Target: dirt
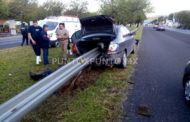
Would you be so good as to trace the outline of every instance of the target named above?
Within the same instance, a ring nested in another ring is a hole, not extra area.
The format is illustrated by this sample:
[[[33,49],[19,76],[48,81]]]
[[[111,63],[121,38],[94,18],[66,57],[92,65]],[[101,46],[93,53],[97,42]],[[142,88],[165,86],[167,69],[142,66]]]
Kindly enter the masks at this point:
[[[58,95],[67,94],[74,95],[72,94],[76,91],[74,90],[80,90],[82,91],[89,87],[89,86],[94,84],[97,80],[98,79],[100,74],[104,72],[106,68],[93,67],[91,66],[89,67],[88,67],[79,73],[78,76],[77,76],[71,80],[69,85],[63,87],[57,92],[55,93]]]
[[[146,117],[150,117],[151,115],[150,111],[147,105],[142,105],[138,106],[137,114],[138,112],[138,114]]]

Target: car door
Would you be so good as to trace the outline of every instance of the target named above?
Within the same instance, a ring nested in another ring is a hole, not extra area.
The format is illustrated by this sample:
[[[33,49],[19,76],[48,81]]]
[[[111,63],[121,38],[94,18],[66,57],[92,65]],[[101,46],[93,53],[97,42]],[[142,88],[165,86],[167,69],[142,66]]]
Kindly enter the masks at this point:
[[[133,47],[135,46],[133,46],[135,42],[134,40],[134,36],[130,34],[130,31],[124,26],[122,26],[121,31],[123,39],[123,43],[122,44],[123,48],[127,49],[128,56],[133,50]]]
[[[126,48],[127,50],[128,55],[131,49],[130,48],[130,42],[129,33],[130,33],[124,26],[120,26],[119,29],[118,33],[118,37],[119,51],[118,49],[119,53],[123,52]]]

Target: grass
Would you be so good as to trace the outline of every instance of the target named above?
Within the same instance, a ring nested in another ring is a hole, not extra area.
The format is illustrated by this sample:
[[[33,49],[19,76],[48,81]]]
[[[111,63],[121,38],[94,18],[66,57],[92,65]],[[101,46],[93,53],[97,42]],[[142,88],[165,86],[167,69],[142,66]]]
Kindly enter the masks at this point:
[[[66,95],[68,94],[58,95],[55,94],[52,96],[39,107],[32,112],[28,115],[27,115],[23,121],[24,122],[36,121],[41,122],[55,122],[53,121],[60,122],[112,122],[117,122],[122,119],[122,101],[125,97],[124,96],[124,92],[127,88],[129,79],[133,71],[133,64],[130,64],[127,69],[112,68],[108,68],[102,73],[98,76],[96,76],[97,78],[95,82],[87,87],[87,88],[83,90],[77,89],[74,96]],[[130,59],[134,59],[136,57],[132,55]],[[88,82],[85,78],[81,80]]]
[[[31,71],[34,72],[38,72],[42,71],[47,67],[45,67],[42,65],[36,66],[35,63],[35,56],[33,52],[32,48],[27,46],[28,47],[20,47],[9,49],[4,50],[0,50],[0,58],[1,56],[0,63],[0,103],[2,103],[9,99],[17,94],[30,86],[36,82],[32,80],[31,80],[29,76],[29,72]],[[52,58],[59,58],[61,53],[59,53],[58,49],[51,49],[50,52],[50,62]],[[57,65],[50,65],[49,68],[55,70],[57,67]]]
[[[142,37],[143,29],[145,27],[141,26],[140,26],[137,32],[136,31],[135,39],[140,41]]]
[[[119,122],[122,118],[122,101],[126,98],[125,93],[128,86],[128,82],[133,72],[134,64],[129,64],[127,69],[112,68],[100,69],[104,71],[100,71],[94,70],[90,73],[86,74],[81,78],[79,84],[85,88],[77,88],[70,94],[64,93],[58,94],[54,94],[45,101],[37,108],[27,115],[22,121],[25,122],[29,122],[33,121],[40,122],[99,122]],[[38,66],[35,65],[35,59],[34,54],[31,47],[17,47],[19,48],[8,49],[0,51],[0,58],[1,56],[0,65],[0,103],[4,102],[12,97],[30,86],[36,82],[31,80],[28,74],[29,71],[39,72],[46,68],[42,65]],[[55,58],[61,58],[61,53],[59,49],[50,49],[50,59]],[[137,33],[136,38],[140,39],[143,29],[144,28],[140,28]],[[55,69],[59,66],[57,64],[48,66],[51,69]],[[136,55],[132,55],[130,58],[130,62],[136,60]],[[89,82],[85,87],[84,82]],[[87,78],[91,75],[94,78]],[[95,72],[99,72],[98,74],[94,73]]]

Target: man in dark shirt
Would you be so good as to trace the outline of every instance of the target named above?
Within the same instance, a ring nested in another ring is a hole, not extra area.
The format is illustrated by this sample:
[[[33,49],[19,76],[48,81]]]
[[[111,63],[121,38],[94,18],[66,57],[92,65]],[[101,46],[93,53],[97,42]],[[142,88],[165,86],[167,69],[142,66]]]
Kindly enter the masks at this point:
[[[22,23],[21,28],[21,33],[23,37],[22,41],[21,46],[23,46],[26,40],[26,45],[28,45],[28,27],[24,24],[26,23]]]
[[[49,26],[45,25],[44,24],[43,29],[41,32],[41,37],[40,46],[43,50],[43,59],[44,65],[48,65],[49,63],[48,57],[49,49],[49,45],[50,41],[47,33],[48,29],[48,27]]]
[[[38,65],[41,61],[41,56],[40,58],[41,53],[40,46],[40,42],[41,38],[40,37],[42,29],[40,26],[39,27],[37,21],[33,21],[33,25],[29,27],[28,34],[28,36],[30,40],[30,42],[32,46],[36,56],[36,64]]]

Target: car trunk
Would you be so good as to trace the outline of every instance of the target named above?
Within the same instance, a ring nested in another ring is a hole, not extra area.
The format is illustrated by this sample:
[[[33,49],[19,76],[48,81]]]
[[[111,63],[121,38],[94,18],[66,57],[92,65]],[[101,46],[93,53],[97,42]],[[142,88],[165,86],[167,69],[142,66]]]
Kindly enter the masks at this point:
[[[114,40],[116,36],[115,34],[113,22],[111,18],[103,15],[99,16],[97,16],[85,18],[80,20],[81,22],[82,28],[81,33],[82,37],[78,43],[77,45],[78,45],[80,53],[84,53],[98,46],[101,46],[103,49],[103,51],[107,51],[107,50],[109,46],[110,42]]]

